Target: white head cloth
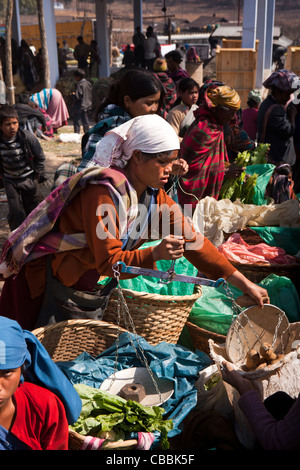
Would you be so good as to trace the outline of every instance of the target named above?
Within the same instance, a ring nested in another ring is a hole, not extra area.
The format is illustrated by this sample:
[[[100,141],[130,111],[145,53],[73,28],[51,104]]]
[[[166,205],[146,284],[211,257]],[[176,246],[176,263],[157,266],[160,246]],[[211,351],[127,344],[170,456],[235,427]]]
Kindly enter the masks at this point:
[[[155,114],[136,117],[117,127],[107,132],[101,141],[97,143],[93,159],[88,166],[93,166],[97,165],[108,168],[113,165],[121,167],[125,167],[134,150],[139,150],[146,153],[155,153],[175,150],[179,150],[180,146],[178,135],[166,120]]]

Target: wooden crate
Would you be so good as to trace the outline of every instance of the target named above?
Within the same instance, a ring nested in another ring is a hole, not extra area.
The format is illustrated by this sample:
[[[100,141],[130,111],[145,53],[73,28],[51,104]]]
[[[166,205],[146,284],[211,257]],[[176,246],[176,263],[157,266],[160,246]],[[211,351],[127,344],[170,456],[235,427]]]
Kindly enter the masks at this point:
[[[294,47],[290,46],[288,48],[286,60],[285,68],[294,72],[295,74],[300,75],[300,47]]]
[[[229,39],[223,38],[222,41],[222,48],[242,48],[242,40],[240,39]],[[259,41],[257,38],[255,42],[255,48],[257,52],[258,50],[259,45]]]
[[[222,82],[227,85],[232,86],[239,94],[241,98],[242,108],[247,107],[247,99],[250,91],[255,88],[257,59],[257,52],[255,49],[237,48],[221,48],[216,55],[216,76],[217,80]]]

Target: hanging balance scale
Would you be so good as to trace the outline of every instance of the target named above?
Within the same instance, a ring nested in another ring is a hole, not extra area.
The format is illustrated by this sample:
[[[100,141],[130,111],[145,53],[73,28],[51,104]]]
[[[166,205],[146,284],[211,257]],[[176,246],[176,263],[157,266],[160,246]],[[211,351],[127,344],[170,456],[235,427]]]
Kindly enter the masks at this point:
[[[232,302],[232,322],[226,337],[225,348],[229,360],[238,366],[244,363],[248,351],[262,347],[267,343],[271,346],[274,352],[283,354],[289,338],[289,322],[284,312],[275,306],[266,304],[263,309],[256,305],[243,310],[236,302],[226,280],[221,278],[215,281],[206,278],[177,274],[175,270],[175,260],[173,260],[170,269],[163,271],[132,266],[128,266],[123,262],[118,262],[113,265],[114,275],[118,282],[116,290],[118,294],[117,323],[119,328],[122,314],[125,323],[126,329],[134,334],[134,339],[130,336],[130,341],[137,357],[145,367],[135,367],[117,371],[119,334],[117,338],[115,372],[101,384],[100,388],[116,395],[135,400],[146,406],[160,405],[166,402],[172,395],[174,391],[174,382],[166,378],[158,377],[150,368],[142,346],[136,333],[134,323],[129,311],[119,282],[120,272],[138,276],[147,276],[158,278],[160,283],[181,282],[198,285],[203,285],[217,288],[222,284],[226,297]]]

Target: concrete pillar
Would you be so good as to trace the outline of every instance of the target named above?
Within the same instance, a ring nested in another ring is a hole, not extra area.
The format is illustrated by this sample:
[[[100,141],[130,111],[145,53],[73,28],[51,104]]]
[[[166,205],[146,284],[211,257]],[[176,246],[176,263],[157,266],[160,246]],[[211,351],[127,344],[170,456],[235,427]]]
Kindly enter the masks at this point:
[[[137,27],[141,27],[141,31],[143,31],[143,1],[141,0],[134,0],[134,5],[133,3],[134,11],[134,32],[135,32]]]
[[[45,25],[47,44],[50,72],[50,83],[52,88],[54,88],[59,77],[58,55],[57,48],[56,28],[56,24],[54,10],[54,0],[43,0],[43,4],[45,21]]]
[[[256,87],[257,88],[262,88],[262,84],[264,80],[265,60],[266,33],[267,21],[267,0],[258,0],[257,21],[257,38],[259,41],[259,45],[257,57]]]
[[[258,0],[248,0],[244,2],[243,13],[243,23],[242,44],[242,48],[246,48],[255,49],[256,45],[256,34],[257,12],[257,4]]]
[[[106,0],[95,0],[96,14],[96,39],[98,46],[101,58],[101,63],[99,67],[99,77],[110,77],[110,66],[109,47],[109,43],[107,21],[107,4]]]
[[[267,70],[271,71],[272,66],[273,46],[274,25],[275,11],[275,0],[267,0],[267,21],[266,32],[265,55],[265,68],[266,72]]]

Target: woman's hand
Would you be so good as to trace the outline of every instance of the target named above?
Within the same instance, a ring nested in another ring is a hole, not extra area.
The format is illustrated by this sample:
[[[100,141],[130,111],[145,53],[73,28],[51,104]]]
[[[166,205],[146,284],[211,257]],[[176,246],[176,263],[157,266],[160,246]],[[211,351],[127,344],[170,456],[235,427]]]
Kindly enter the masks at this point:
[[[177,176],[181,176],[187,173],[189,169],[189,165],[187,163],[184,159],[178,158],[173,164],[171,174]]]
[[[174,260],[178,259],[182,257],[184,253],[184,247],[185,241],[183,237],[175,237],[171,235],[162,240],[160,244],[153,248],[152,254],[155,261],[162,260]]]
[[[227,281],[242,291],[246,295],[255,301],[256,304],[263,308],[264,304],[270,302],[269,296],[267,290],[248,280],[243,274],[236,270],[232,275],[228,277]]]
[[[227,178],[235,179],[236,178],[240,176],[241,174],[245,169],[245,167],[241,167],[233,163],[230,165],[226,167],[228,168],[225,168],[225,174]]]
[[[228,362],[224,360],[222,363],[220,368],[222,376],[223,381],[224,381],[233,386],[240,394],[241,395],[246,392],[253,389],[251,382],[247,379],[242,376],[239,371],[234,368],[233,365]]]

